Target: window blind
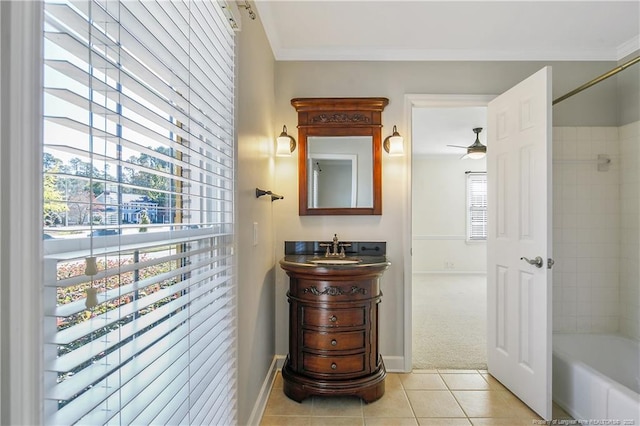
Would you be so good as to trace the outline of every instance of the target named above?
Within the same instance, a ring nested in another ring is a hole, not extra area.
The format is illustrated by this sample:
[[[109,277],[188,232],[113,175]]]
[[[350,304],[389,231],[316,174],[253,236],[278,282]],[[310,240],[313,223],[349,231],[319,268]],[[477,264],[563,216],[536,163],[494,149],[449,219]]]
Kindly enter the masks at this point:
[[[467,240],[471,241],[486,240],[487,236],[487,188],[486,173],[467,172]]]
[[[44,266],[45,419],[48,424],[232,424],[236,423],[236,302],[234,240],[234,35],[221,3],[211,2],[82,0],[45,2],[44,76]]]

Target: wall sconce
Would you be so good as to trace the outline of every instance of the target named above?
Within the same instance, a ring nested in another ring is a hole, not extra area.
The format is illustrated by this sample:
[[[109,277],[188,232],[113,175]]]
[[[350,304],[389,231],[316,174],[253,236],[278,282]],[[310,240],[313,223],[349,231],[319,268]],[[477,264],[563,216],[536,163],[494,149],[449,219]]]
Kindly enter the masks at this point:
[[[296,147],[296,143],[295,139],[291,136],[287,134],[287,128],[284,124],[283,130],[277,139],[276,152],[276,156],[281,157],[289,157]]]
[[[400,156],[404,154],[403,138],[397,131],[396,125],[394,125],[392,135],[385,138],[383,142],[383,147],[386,152],[391,156]]]

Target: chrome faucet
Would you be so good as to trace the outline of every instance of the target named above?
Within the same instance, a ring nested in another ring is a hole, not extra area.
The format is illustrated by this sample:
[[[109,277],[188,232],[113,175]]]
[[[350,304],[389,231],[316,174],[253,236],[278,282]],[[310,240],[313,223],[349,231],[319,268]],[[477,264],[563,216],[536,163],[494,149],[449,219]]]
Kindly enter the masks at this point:
[[[328,243],[320,243],[319,245],[322,247],[327,247],[326,254],[325,252],[325,257],[338,257],[342,258],[346,257],[344,248],[351,246],[351,244],[345,243],[339,243],[338,239],[337,234],[334,234],[333,240],[332,244]],[[333,252],[331,252],[331,247],[333,248]]]

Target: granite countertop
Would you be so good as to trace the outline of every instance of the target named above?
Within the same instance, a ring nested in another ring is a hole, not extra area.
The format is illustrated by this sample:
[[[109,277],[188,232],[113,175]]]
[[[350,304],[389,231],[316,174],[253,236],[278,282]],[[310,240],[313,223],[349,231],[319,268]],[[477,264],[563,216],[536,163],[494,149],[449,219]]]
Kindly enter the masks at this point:
[[[280,262],[281,265],[291,265],[309,267],[309,268],[318,267],[336,269],[342,269],[359,268],[373,266],[389,266],[390,263],[385,256],[348,256],[343,258],[339,257],[326,257],[319,255],[286,255]],[[349,263],[340,263],[346,261]],[[313,261],[319,261],[316,263]]]

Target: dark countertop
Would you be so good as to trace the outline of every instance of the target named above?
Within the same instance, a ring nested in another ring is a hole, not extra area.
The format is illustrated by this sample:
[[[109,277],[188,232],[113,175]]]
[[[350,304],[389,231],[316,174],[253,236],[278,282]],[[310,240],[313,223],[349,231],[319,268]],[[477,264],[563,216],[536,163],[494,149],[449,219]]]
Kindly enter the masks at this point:
[[[343,258],[339,257],[327,257],[320,255],[287,255],[279,262],[283,267],[288,266],[301,266],[311,268],[336,269],[342,270],[346,269],[361,268],[375,266],[382,266],[389,267],[390,263],[385,256],[348,256]],[[358,260],[358,263],[338,264],[342,260]],[[336,263],[313,263],[313,260],[326,261],[336,261]]]

